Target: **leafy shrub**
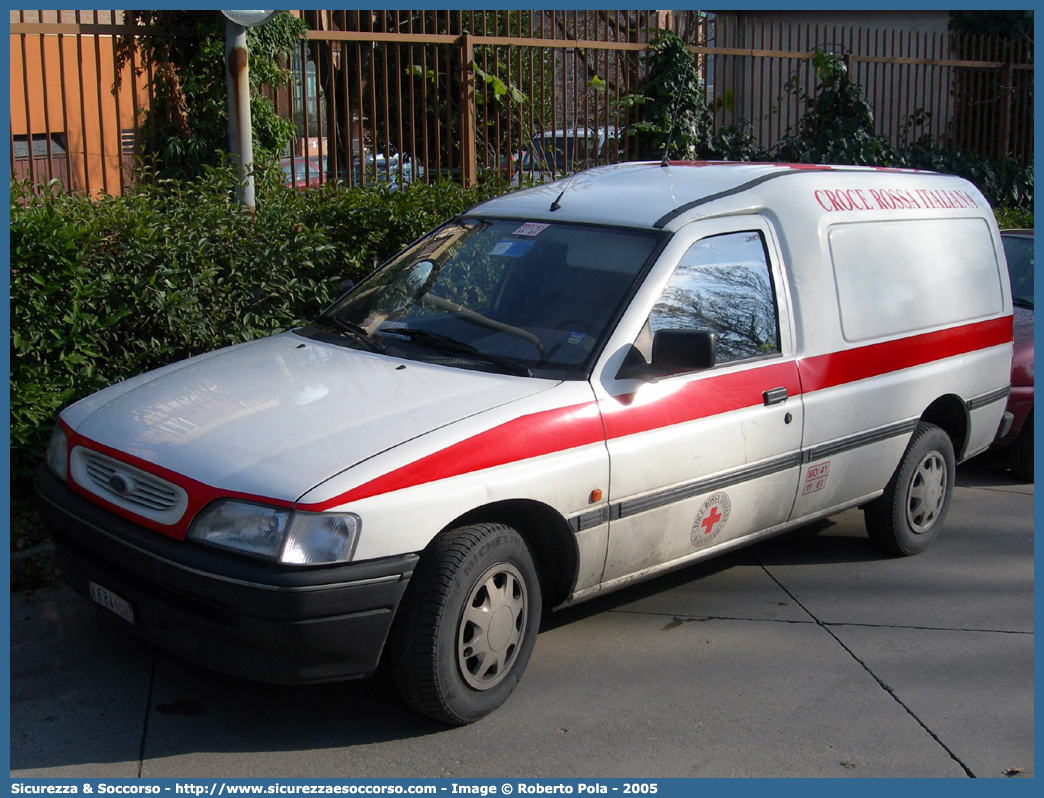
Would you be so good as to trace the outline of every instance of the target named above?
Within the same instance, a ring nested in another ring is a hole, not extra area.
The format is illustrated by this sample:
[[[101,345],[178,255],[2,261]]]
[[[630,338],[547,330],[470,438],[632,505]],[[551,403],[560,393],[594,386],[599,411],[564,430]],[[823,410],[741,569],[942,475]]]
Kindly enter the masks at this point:
[[[994,208],[996,218],[1001,229],[1023,228],[1030,229],[1034,228],[1034,215],[1032,210],[1027,210],[1007,208]]]
[[[742,121],[737,124],[720,127],[714,133],[710,141],[707,157],[714,160],[743,161],[768,161],[773,160],[771,154],[759,146],[749,123]]]
[[[833,54],[817,50],[812,61],[818,83],[814,94],[804,97],[809,107],[797,123],[770,151],[759,148],[746,123],[710,130],[711,111],[703,99],[702,86],[695,71],[695,62],[678,37],[666,34],[651,47],[649,78],[640,91],[625,100],[641,108],[641,121],[630,130],[644,144],[643,157],[659,157],[668,143],[672,157],[703,157],[741,161],[759,160],[798,163],[823,163],[915,168],[957,175],[974,183],[992,205],[1028,210],[1033,208],[1034,184],[1033,165],[1023,166],[1013,158],[992,159],[940,147],[929,134],[899,148],[874,132],[873,108],[849,75],[843,59]],[[929,117],[923,110],[911,114],[910,129],[924,124]]]
[[[698,67],[681,39],[669,31],[659,31],[646,54],[647,77],[639,93],[623,98],[620,104],[621,108],[638,107],[638,119],[628,130],[639,158],[656,159],[663,157],[693,159],[707,152],[713,123],[712,115],[704,100],[704,90]]]
[[[711,106],[706,102],[704,85],[696,62],[682,39],[670,31],[661,30],[643,55],[646,65],[646,78],[639,90],[620,98],[618,110],[635,109],[637,118],[626,130],[631,141],[630,150],[636,158],[655,160],[665,158],[691,160],[700,158],[744,161],[768,159],[768,154],[758,146],[748,123],[744,121],[714,130],[714,108],[731,106],[733,99],[731,89]]]
[[[253,215],[235,202],[233,170],[208,168],[199,180],[141,183],[121,197],[90,198],[63,194],[56,184],[41,190],[26,183],[11,183],[11,423],[12,477],[26,476],[41,458],[55,415],[63,406],[108,384],[185,357],[291,328],[316,315],[331,299],[342,278],[359,278],[431,227],[504,188],[496,183],[468,191],[454,185],[412,185],[398,192],[386,187],[345,189],[332,185],[311,192],[284,188],[277,170],[258,180],[257,211]]]
[[[619,107],[638,109],[638,120],[627,132],[635,139],[638,158],[660,158],[665,152],[672,158],[708,158],[737,161],[772,161],[796,163],[823,163],[915,168],[957,175],[972,181],[993,205],[1030,210],[1033,206],[1033,168],[1010,158],[997,160],[941,148],[930,135],[898,148],[874,131],[873,108],[858,85],[852,82],[843,58],[818,50],[812,59],[817,81],[816,92],[803,97],[809,107],[794,127],[769,151],[759,147],[746,122],[714,129],[712,109],[706,102],[695,61],[680,38],[665,31],[650,46],[647,57],[648,72],[645,83],[633,94],[623,98]],[[923,125],[929,118],[925,111],[911,114],[910,129]],[[733,99],[727,95],[718,101],[727,105]],[[787,90],[798,91],[795,79]]]
[[[306,192],[300,200],[300,217],[303,224],[322,228],[335,250],[335,268],[324,276],[332,280],[344,277],[356,279],[368,273],[404,247],[438,224],[482,200],[509,190],[505,183],[492,181],[466,191],[454,183],[442,182],[431,185],[409,184],[402,190],[381,181],[363,189],[346,190],[332,185],[325,185],[322,190]]]
[[[923,139],[912,146],[897,152],[897,163],[906,167],[929,170],[961,176],[975,184],[992,205],[1032,210],[1034,194],[1033,165],[1023,166],[1013,158],[991,159],[954,150],[939,149],[931,139]]]
[[[861,89],[852,82],[843,61],[835,55],[817,51],[812,62],[819,82],[815,96],[809,99],[809,109],[799,122],[796,129],[782,140],[771,157],[775,160],[806,163],[832,163],[907,167],[957,175],[974,183],[992,205],[1027,209],[1033,207],[1033,166],[1021,166],[1014,158],[995,160],[958,151],[940,148],[931,136],[924,136],[908,146],[895,147],[883,137],[874,135],[872,107],[863,97]],[[923,123],[928,115],[920,111],[911,116],[911,127]]]
[[[837,163],[863,165],[891,165],[894,156],[891,147],[886,139],[875,134],[872,106],[863,96],[861,88],[850,80],[845,62],[835,55],[822,51],[816,51],[813,57],[813,67],[818,83],[815,95],[807,98],[808,109],[798,122],[796,130],[784,137],[778,145],[775,155],[777,160],[804,163]]]

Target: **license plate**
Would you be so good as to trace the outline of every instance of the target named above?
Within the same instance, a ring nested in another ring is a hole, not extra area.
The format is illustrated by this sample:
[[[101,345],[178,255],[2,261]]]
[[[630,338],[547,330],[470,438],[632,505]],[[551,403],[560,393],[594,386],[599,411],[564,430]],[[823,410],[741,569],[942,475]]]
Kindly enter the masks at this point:
[[[109,610],[130,623],[135,623],[134,611],[132,605],[124,599],[103,586],[90,581],[89,585],[90,597],[94,602]]]

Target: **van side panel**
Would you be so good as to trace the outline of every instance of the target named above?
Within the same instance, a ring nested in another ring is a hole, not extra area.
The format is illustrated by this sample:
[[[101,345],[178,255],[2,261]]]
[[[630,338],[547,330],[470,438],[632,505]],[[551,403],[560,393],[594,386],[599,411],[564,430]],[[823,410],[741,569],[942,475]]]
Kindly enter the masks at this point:
[[[1010,371],[1011,309],[1006,274],[999,256],[998,234],[988,205],[975,188],[956,177],[886,173],[813,176],[805,190],[790,193],[794,201],[780,207],[778,220],[794,304],[805,414],[803,444],[804,467],[791,519],[800,519],[871,498],[886,486],[919,419],[932,404],[941,400],[962,409],[967,426],[967,439],[955,441],[958,458],[988,447],[1000,423]]]
[[[831,374],[817,358],[810,361],[802,379],[808,387],[827,386],[803,393],[806,424],[804,446],[805,462],[792,518],[796,519],[869,497],[881,491],[890,478],[923,411],[941,396],[951,396],[966,404],[964,397],[989,399],[991,394],[982,392],[982,383],[1004,384],[1005,343],[984,349],[948,356],[853,381],[830,386]],[[1005,405],[1002,392],[985,405],[968,411],[970,435],[964,456],[988,446],[996,431]],[[1004,325],[976,325],[968,340],[991,335],[990,328]],[[852,355],[873,357],[861,349]],[[883,368],[888,360],[884,357],[876,363]],[[992,332],[994,338],[1003,337],[1003,332]]]
[[[841,331],[846,341],[856,343],[996,316],[1003,308],[999,265],[985,219],[955,219],[951,220],[909,220],[832,225],[827,234],[840,312]]]

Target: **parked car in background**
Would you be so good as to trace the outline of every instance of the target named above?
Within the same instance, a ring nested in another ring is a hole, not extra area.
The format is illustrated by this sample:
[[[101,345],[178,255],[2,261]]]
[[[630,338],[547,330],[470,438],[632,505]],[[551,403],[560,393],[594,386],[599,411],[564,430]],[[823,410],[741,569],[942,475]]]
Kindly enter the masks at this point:
[[[498,168],[500,175],[509,180],[518,170],[522,160],[525,156],[525,151],[506,154],[500,156],[498,162]]]
[[[1014,420],[1009,432],[998,444],[998,448],[1006,449],[1011,470],[1017,476],[1032,482],[1034,478],[1033,458],[1034,330],[1034,232],[1031,228],[1001,231],[1009,273],[1013,300],[1014,330],[1014,353],[1011,377],[1011,389],[1007,410],[1013,414]]]
[[[326,161],[325,157],[321,159],[317,157],[301,157],[291,158],[287,157],[281,159],[280,163],[284,176],[284,183],[288,186],[299,188],[317,187],[326,181]]]
[[[419,164],[415,166],[409,156],[401,156],[395,153],[389,157],[382,153],[366,153],[365,160],[355,159],[353,170],[354,184],[382,182],[390,183],[393,189],[401,183],[404,184],[423,179],[424,170]]]
[[[617,146],[616,128],[595,128],[559,129],[543,133],[533,137],[528,150],[522,152],[513,179],[514,185],[547,182],[593,166],[607,163],[611,150]]]

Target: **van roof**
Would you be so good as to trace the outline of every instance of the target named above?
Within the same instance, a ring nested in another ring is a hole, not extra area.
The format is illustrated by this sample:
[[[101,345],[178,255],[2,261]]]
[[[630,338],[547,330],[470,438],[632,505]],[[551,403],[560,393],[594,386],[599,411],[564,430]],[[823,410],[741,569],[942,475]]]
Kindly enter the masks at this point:
[[[848,166],[736,162],[687,162],[675,161],[664,167],[658,162],[624,163],[592,168],[557,181],[517,191],[485,202],[470,211],[468,215],[604,224],[618,226],[660,229],[673,229],[700,214],[698,209],[717,200],[740,195],[776,178],[801,175],[839,173],[869,175],[887,173],[892,179],[913,177],[921,185],[924,178],[953,177],[909,170]],[[763,198],[751,197],[755,204]]]

